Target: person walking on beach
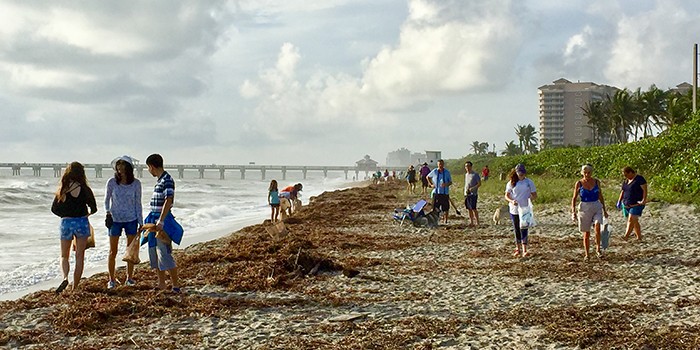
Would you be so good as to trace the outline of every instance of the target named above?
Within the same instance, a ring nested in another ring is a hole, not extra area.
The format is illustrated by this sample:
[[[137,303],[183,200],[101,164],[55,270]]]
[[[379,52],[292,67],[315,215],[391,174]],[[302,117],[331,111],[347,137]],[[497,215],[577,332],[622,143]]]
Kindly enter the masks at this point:
[[[143,216],[141,203],[142,193],[141,182],[135,178],[132,158],[128,156],[123,156],[112,161],[115,172],[114,177],[109,180],[106,185],[104,203],[106,214],[106,225],[108,229],[110,248],[108,259],[108,268],[109,280],[106,288],[113,289],[119,282],[115,276],[116,258],[120,236],[124,230],[127,240],[127,247],[135,238],[143,224]],[[125,285],[130,286],[136,285],[133,276],[134,266],[133,262],[127,262],[127,271]]]
[[[426,177],[430,187],[436,188],[433,202],[433,207],[443,213],[444,219],[444,223],[447,224],[450,205],[449,190],[449,186],[452,185],[451,173],[444,167],[444,160],[441,159],[437,161],[438,167],[432,170]]]
[[[145,223],[155,224],[158,231],[164,231],[168,239],[156,238],[156,232],[150,231],[147,236],[150,266],[157,271],[158,279],[158,289],[166,290],[166,271],[169,273],[173,293],[181,293],[178,276],[178,269],[175,261],[172,255],[172,242],[180,243],[182,236],[182,231],[170,230],[168,229],[180,225],[176,223],[171,210],[174,203],[175,183],[171,176],[163,167],[163,159],[161,155],[157,154],[151,154],[146,161],[149,173],[157,179],[150,202],[150,212],[144,220]]]
[[[84,254],[91,229],[88,219],[89,216],[97,212],[97,205],[93,192],[87,182],[83,165],[78,162],[72,162],[66,168],[53,201],[51,209],[52,213],[61,217],[60,230],[61,267],[63,276],[63,280],[55,292],[61,293],[68,285],[68,276],[70,269],[69,261],[71,245],[75,237],[75,270],[73,276],[72,290],[76,290],[82,276],[84,265]]]
[[[647,202],[648,187],[645,178],[635,172],[631,167],[627,166],[622,171],[625,178],[622,183],[620,195],[617,202],[618,209],[622,209],[624,217],[628,219],[624,239],[627,240],[634,229],[637,241],[641,241],[642,237],[639,219]]]
[[[423,163],[422,166],[419,171],[420,178],[422,185],[422,191],[420,195],[425,196],[429,193],[427,192],[428,186],[428,182],[427,177],[428,175],[431,171],[431,169],[429,168],[427,163]]]
[[[407,176],[406,174],[407,182],[407,192],[411,194],[415,194],[416,172],[416,171],[413,165],[410,165],[407,171]]]
[[[519,257],[522,253],[522,257],[528,256],[527,246],[528,242],[528,227],[522,227],[519,214],[519,206],[524,208],[529,206],[529,200],[536,200],[537,196],[535,184],[532,180],[526,177],[526,170],[524,164],[519,164],[510,172],[509,179],[506,185],[505,194],[505,198],[509,204],[509,210],[514,228],[515,240],[516,248],[512,256]]]
[[[273,179],[270,184],[268,190],[268,203],[271,208],[271,222],[274,223],[278,221],[278,219],[280,208],[280,201],[277,181]]]
[[[481,179],[478,173],[473,170],[473,164],[470,160],[465,163],[465,184],[464,188],[465,206],[469,213],[470,227],[479,226],[479,219],[477,207],[478,194],[478,190],[481,185]]]
[[[601,225],[604,217],[608,216],[599,180],[592,177],[593,168],[589,163],[581,167],[582,178],[575,183],[572,199],[571,208],[572,217],[575,222],[578,218],[579,231],[583,233],[584,261],[589,261],[589,246],[591,226],[594,224],[596,249],[596,254],[598,258],[602,258],[603,254],[601,247]],[[576,203],[579,196],[581,199],[577,212]]]
[[[483,181],[487,181],[489,177],[490,171],[490,170],[488,166],[489,165],[485,165],[483,169],[482,170],[482,176],[481,176]]]

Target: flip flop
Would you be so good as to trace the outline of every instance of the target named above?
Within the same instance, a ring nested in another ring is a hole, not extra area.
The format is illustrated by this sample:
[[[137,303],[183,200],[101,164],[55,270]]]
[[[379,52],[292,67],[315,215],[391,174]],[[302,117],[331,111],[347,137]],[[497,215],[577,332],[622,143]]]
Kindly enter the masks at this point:
[[[62,292],[68,285],[68,280],[63,280],[59,286],[56,290],[55,293],[58,294]]]
[[[520,251],[521,250],[518,249],[514,250],[513,255],[515,257],[519,257],[520,255]]]

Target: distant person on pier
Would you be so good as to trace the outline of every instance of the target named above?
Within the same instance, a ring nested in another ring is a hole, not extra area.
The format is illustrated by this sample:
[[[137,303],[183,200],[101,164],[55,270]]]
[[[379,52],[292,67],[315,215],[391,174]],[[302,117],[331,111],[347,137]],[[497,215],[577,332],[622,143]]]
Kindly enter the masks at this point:
[[[280,200],[277,181],[273,179],[270,184],[268,190],[268,203],[271,208],[271,222],[273,223],[277,222],[280,210]]]
[[[167,288],[165,279],[167,270],[170,277],[173,293],[181,293],[178,276],[178,268],[172,254],[172,242],[180,244],[182,237],[182,227],[176,222],[171,210],[174,203],[175,182],[168,172],[163,169],[163,157],[158,154],[153,154],[147,157],[146,163],[150,174],[157,179],[150,202],[151,210],[149,214],[143,221],[148,224],[155,224],[156,232],[148,232],[147,237],[149,251],[150,267],[157,270],[158,282],[158,288],[163,290]],[[167,237],[157,235],[163,231]]]
[[[385,169],[384,174],[384,181],[385,183],[389,181],[389,173],[388,169]]]
[[[435,193],[433,203],[434,208],[439,210],[443,215],[445,224],[447,224],[449,211],[450,207],[449,188],[452,184],[451,174],[444,166],[444,160],[438,160],[438,167],[432,170],[426,177],[430,187],[435,188]]]
[[[427,189],[429,184],[427,179],[427,175],[431,172],[431,170],[428,166],[428,164],[424,162],[421,167],[419,171],[421,183],[422,183],[422,190],[421,195],[425,197],[428,193]]]
[[[97,212],[97,204],[92,190],[88,185],[83,164],[77,162],[72,162],[66,167],[50,211],[61,218],[60,228],[61,258],[61,265],[63,277],[63,281],[56,290],[56,294],[62,292],[68,285],[68,276],[70,269],[69,257],[72,243],[75,237],[75,267],[72,290],[76,290],[82,276],[84,265],[84,254],[91,229],[88,217]]]
[[[110,248],[108,259],[108,266],[109,280],[107,286],[108,290],[116,287],[119,282],[115,276],[116,256],[120,237],[123,230],[126,235],[128,245],[135,239],[143,224],[142,207],[141,203],[142,193],[141,182],[135,178],[132,158],[128,156],[123,156],[116,159],[112,162],[115,173],[114,177],[108,180],[105,191],[104,205],[106,212],[105,224],[108,229]],[[134,264],[128,261],[125,285],[130,286],[136,285],[133,279]]]

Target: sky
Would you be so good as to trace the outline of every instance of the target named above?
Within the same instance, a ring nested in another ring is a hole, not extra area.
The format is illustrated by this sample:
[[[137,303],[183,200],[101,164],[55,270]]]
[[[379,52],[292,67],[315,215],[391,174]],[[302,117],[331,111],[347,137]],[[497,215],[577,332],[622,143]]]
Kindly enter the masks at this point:
[[[515,125],[538,124],[537,88],[560,78],[644,90],[653,84],[664,90],[692,80],[692,46],[700,41],[700,1],[662,0],[481,0],[238,0],[68,1],[46,0],[1,0],[0,13],[0,162],[65,162],[106,163],[125,153],[143,161],[150,153],[160,153],[170,164],[352,165],[366,154],[384,165],[387,153],[404,147],[414,152],[437,149],[447,160],[470,154],[473,141],[487,142],[499,153],[515,135]]]

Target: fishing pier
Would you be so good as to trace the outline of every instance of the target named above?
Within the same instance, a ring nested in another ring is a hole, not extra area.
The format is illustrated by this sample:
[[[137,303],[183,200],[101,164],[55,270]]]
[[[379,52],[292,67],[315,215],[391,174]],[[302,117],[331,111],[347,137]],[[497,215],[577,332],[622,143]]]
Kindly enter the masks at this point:
[[[164,169],[172,173],[177,172],[179,178],[183,179],[186,171],[197,171],[200,179],[205,178],[205,172],[218,172],[221,180],[225,180],[227,171],[241,174],[239,179],[246,179],[246,175],[252,172],[259,172],[262,180],[266,180],[266,173],[270,171],[281,172],[282,180],[286,180],[287,172],[299,172],[305,180],[308,172],[322,172],[326,178],[329,171],[344,172],[346,180],[350,173],[354,173],[354,178],[359,179],[360,173],[364,173],[364,178],[381,169],[377,167],[370,167],[358,165],[354,166],[305,166],[283,165],[257,165],[253,164],[243,165],[191,165],[165,164]],[[24,171],[32,171],[34,176],[41,176],[42,171],[53,171],[53,177],[61,177],[68,163],[0,163],[0,169],[12,169],[12,176],[19,176]],[[87,163],[83,165],[87,171],[93,170],[96,178],[102,178],[106,171],[107,176],[112,176],[113,170],[110,164],[93,164]],[[142,178],[147,169],[145,164],[135,164],[134,168],[136,177]],[[381,171],[385,169],[398,172],[406,169],[403,167],[382,167]]]

